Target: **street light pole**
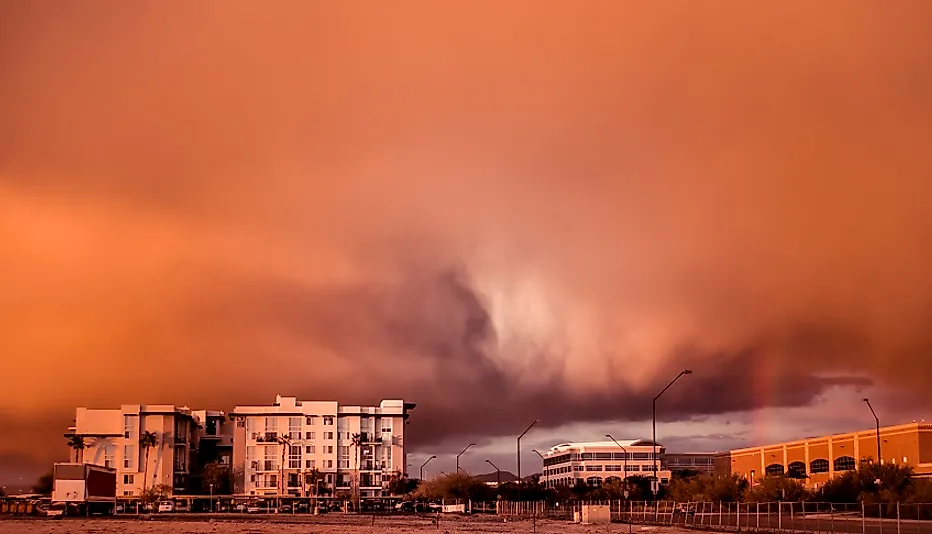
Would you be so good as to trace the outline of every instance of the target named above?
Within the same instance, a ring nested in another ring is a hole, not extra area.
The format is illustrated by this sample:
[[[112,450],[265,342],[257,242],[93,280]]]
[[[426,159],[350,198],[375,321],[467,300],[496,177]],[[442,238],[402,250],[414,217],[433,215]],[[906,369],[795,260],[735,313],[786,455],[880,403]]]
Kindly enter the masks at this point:
[[[882,462],[881,447],[881,438],[879,420],[868,398],[864,398],[863,400],[868,406],[872,414],[875,419],[876,429],[876,433],[878,464],[879,466]]]
[[[539,420],[535,420],[518,436],[517,441],[517,476],[519,484],[521,480],[521,465],[520,442],[522,437],[533,427],[539,422]]]
[[[427,459],[422,465],[420,468],[420,481],[423,482],[424,480],[424,467],[432,460],[436,458],[436,457],[437,456],[433,455]]]
[[[459,462],[460,456],[461,456],[471,447],[476,445],[475,443],[471,443],[465,447],[460,453],[456,455],[456,473],[458,474],[460,470]]]
[[[542,461],[542,468],[541,477],[543,477],[545,473],[545,461],[544,455],[537,450],[536,449],[532,449],[532,453],[533,452],[539,456]],[[546,487],[546,483],[545,481],[545,485]]]
[[[492,467],[496,469],[497,479],[497,487],[501,485],[501,470],[490,460],[488,459],[484,460],[492,466]]]
[[[656,407],[657,401],[681,376],[692,374],[692,370],[688,369],[684,369],[664,388],[653,398],[652,407],[652,435],[653,457],[653,466],[654,491],[655,497],[659,489],[659,474],[656,437]]]
[[[628,454],[626,448],[623,446],[609,434],[604,435],[612,441],[623,450],[624,455],[623,460],[623,483],[626,488],[627,485],[627,470],[628,462],[627,464]]]
[[[213,488],[214,484],[210,482],[209,486],[210,494],[210,509],[212,513],[214,510],[213,492]]]

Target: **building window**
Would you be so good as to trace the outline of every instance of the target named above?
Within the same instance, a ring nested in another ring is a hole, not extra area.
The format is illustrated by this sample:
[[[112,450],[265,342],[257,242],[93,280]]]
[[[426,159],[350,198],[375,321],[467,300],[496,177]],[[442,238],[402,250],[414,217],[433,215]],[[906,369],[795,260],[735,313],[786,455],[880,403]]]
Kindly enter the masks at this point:
[[[246,449],[246,456],[247,460],[255,460],[256,458],[256,446],[247,446]]]
[[[586,471],[593,472],[598,472],[602,471],[602,466],[600,465],[587,465],[586,467]]]
[[[103,446],[104,456],[104,466],[110,468],[114,468],[115,459],[114,454],[115,456],[114,446]]]
[[[310,415],[305,417],[306,421],[305,422],[307,426],[312,426],[316,425],[316,416]]]
[[[323,436],[324,439],[327,440],[333,440],[334,438],[334,433],[332,432],[325,432]]]
[[[305,447],[306,451],[305,449],[306,454],[316,454],[316,446],[312,445],[309,445]]]
[[[277,433],[278,426],[278,422],[277,418],[273,417],[265,417],[265,433]]]
[[[323,425],[327,426],[331,426],[334,425],[334,417],[332,416],[323,416]]]
[[[854,470],[856,466],[856,462],[855,459],[849,456],[843,456],[835,459],[833,463],[834,463],[834,471],[843,471]]]
[[[277,474],[262,474],[257,477],[257,487],[264,488],[276,488],[278,484],[277,483]]]
[[[187,466],[186,462],[187,458],[185,454],[176,453],[174,456],[174,460],[173,464],[175,472],[187,472]]]
[[[592,476],[594,477],[588,477],[586,480],[586,484],[590,486],[596,487],[601,486],[602,480],[602,478],[597,476]]]
[[[300,440],[302,435],[301,428],[302,430],[302,421],[300,417],[290,417],[289,420],[289,437],[293,440]]]
[[[134,468],[135,462],[135,445],[125,445],[123,453],[123,469],[130,469]]]
[[[806,467],[804,462],[798,461],[794,461],[789,464],[787,468],[787,477],[790,478],[799,479],[806,478]]]
[[[271,446],[266,446],[264,452],[264,470],[278,470],[278,452],[277,447]]]
[[[810,462],[810,468],[809,472],[813,474],[822,473],[826,473],[830,471],[830,465],[828,460],[824,459],[815,459]]]
[[[391,435],[392,431],[392,418],[381,418],[381,433]]]
[[[766,476],[779,476],[784,474],[784,466],[781,464],[771,464],[765,467],[765,472]]]
[[[301,447],[299,446],[293,445],[289,447],[289,451],[288,460],[289,460],[288,467],[290,469],[299,469],[301,464]]]
[[[305,432],[305,440],[312,440],[316,439],[316,437],[315,432]]]
[[[131,439],[136,439],[137,430],[138,426],[138,416],[134,415],[124,415],[124,438]]]
[[[316,467],[316,460],[307,460],[305,461],[306,467],[306,469],[315,469]]]
[[[123,476],[123,482],[125,485],[129,485],[134,484],[134,475],[130,474],[127,474]]]

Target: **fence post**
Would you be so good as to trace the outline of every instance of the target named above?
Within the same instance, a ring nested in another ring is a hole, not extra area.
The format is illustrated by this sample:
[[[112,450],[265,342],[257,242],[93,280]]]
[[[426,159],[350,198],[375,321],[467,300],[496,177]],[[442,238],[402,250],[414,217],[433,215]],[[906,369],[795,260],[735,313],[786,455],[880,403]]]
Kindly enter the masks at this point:
[[[863,503],[863,499],[861,503],[862,523],[862,534],[866,534],[866,511],[864,501]]]
[[[901,523],[900,518],[901,520],[900,507],[900,501],[897,501],[896,505],[897,521],[896,520],[897,528],[897,534],[901,534]]]

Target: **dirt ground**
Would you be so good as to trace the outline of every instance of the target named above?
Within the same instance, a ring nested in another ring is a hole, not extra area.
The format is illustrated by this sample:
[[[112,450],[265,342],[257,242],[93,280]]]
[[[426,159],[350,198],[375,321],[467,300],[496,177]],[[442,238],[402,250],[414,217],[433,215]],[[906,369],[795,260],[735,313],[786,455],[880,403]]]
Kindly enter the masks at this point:
[[[584,525],[561,521],[497,521],[490,519],[476,520],[472,518],[442,518],[439,525],[431,519],[415,518],[378,518],[374,520],[356,517],[344,519],[329,519],[310,518],[302,520],[283,520],[279,518],[224,519],[192,520],[160,518],[151,520],[139,519],[126,520],[116,519],[16,519],[0,520],[0,532],[7,534],[86,534],[138,534],[160,532],[199,534],[321,533],[343,534],[462,533],[502,533],[575,534],[624,534],[630,531],[628,525],[619,524],[601,525]],[[645,527],[635,525],[631,531],[636,534],[685,534],[690,531],[669,527]]]

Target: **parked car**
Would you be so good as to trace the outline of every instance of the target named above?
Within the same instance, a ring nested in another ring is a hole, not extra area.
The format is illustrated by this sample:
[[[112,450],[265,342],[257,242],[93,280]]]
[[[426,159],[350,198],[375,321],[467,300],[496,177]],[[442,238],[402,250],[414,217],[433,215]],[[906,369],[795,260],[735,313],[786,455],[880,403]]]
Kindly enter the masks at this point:
[[[401,512],[414,512],[414,503],[411,501],[402,501],[395,504],[394,507],[395,510]]]
[[[260,507],[255,503],[250,503],[246,505],[246,513],[260,513],[261,511]]]
[[[161,501],[158,504],[157,512],[162,513],[169,513],[174,511],[174,504],[170,501]]]

